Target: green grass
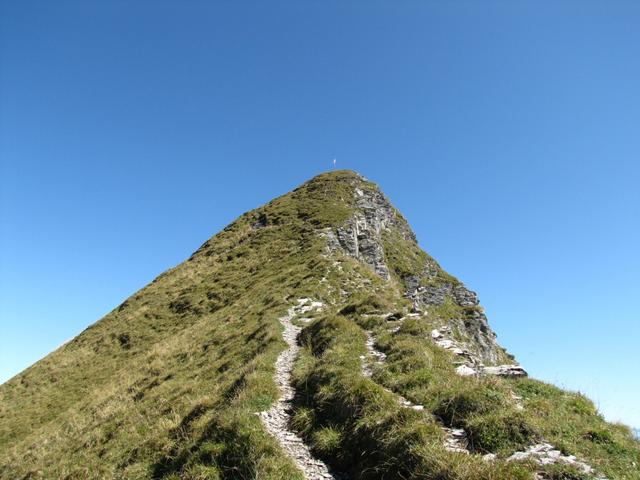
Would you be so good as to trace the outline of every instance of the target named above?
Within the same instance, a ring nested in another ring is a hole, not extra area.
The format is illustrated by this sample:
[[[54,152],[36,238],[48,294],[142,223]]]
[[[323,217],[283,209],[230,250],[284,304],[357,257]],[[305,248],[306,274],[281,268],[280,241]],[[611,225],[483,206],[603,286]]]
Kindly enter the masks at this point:
[[[612,479],[638,479],[639,449],[626,427],[605,423],[586,398],[533,380],[467,379],[454,374],[451,355],[433,345],[428,336],[432,328],[464,313],[448,300],[443,306],[429,309],[427,318],[406,320],[400,332],[388,334],[384,319],[371,313],[407,312],[412,304],[402,297],[404,275],[417,274],[423,283],[457,283],[400,231],[386,232],[383,241],[393,280],[386,283],[360,262],[340,254],[327,258],[324,241],[316,231],[343,224],[356,208],[353,188],[376,188],[350,172],[338,171],[318,176],[292,192],[246,214],[204,244],[185,262],[167,271],[84,332],[0,387],[0,478],[123,479],[302,479],[302,475],[264,428],[255,413],[267,409],[279,395],[273,380],[275,359],[285,346],[278,319],[297,298],[312,297],[328,305],[302,332],[303,347],[294,372],[298,395],[292,426],[300,432],[319,456],[354,479],[532,479],[532,465],[505,463],[504,456],[543,437],[569,453],[577,454]],[[478,454],[467,456],[444,451],[441,423],[467,428],[476,453],[495,452],[501,456],[496,463],[485,463]],[[366,354],[364,329],[374,330],[389,360],[369,379],[361,376],[360,355]],[[400,407],[395,391],[427,408],[421,412]],[[565,468],[552,468],[548,474],[559,479],[581,478]],[[518,413],[511,398],[512,390],[522,396],[526,411]],[[397,229],[408,229],[399,215]]]
[[[352,478],[361,479],[443,478],[454,479],[530,478],[528,471],[522,466],[500,461],[490,465],[478,457],[449,453],[443,448],[444,435],[440,426],[431,414],[404,408],[399,403],[396,395],[383,389],[381,385],[360,375],[360,356],[366,353],[363,331],[356,322],[343,315],[326,315],[303,330],[302,340],[306,348],[296,364],[295,383],[299,395],[294,425],[312,446],[315,452],[338,470],[349,474]]]
[[[185,263],[161,275],[83,333],[0,387],[0,478],[175,478],[253,478],[257,471],[271,478],[297,478],[299,474],[275,442],[263,429],[254,412],[268,408],[277,395],[273,379],[275,358],[284,346],[278,317],[288,308],[290,295],[324,297],[317,287],[321,275],[328,270],[328,261],[322,258],[323,244],[313,227],[346,220],[349,214],[349,201],[341,202],[351,184],[339,173],[319,178],[257,210],[268,214],[265,228],[252,229],[257,212],[248,212],[205,244]]]
[[[391,334],[383,328],[377,328],[378,347],[388,354],[386,365],[375,372],[374,380],[414,402],[423,405],[448,426],[464,428],[469,435],[471,449],[479,453],[496,453],[502,458],[533,443],[545,439],[567,454],[573,454],[585,460],[599,472],[616,479],[640,479],[640,451],[628,428],[605,422],[590,400],[579,394],[568,392],[532,379],[508,380],[488,377],[480,378],[459,377],[453,370],[451,355],[435,346],[427,339],[432,325],[428,319],[407,319],[397,333]],[[524,411],[519,411],[512,399],[512,392],[523,397]],[[371,328],[371,317],[361,320],[355,314],[353,320]]]
[[[399,231],[395,230],[389,230],[382,233],[382,242],[387,260],[393,274],[401,283],[404,278],[412,275],[420,277],[420,286],[426,286],[441,285],[446,284],[457,285],[461,284],[459,280],[442,269],[438,263],[415,243],[403,237]]]
[[[566,391],[551,385],[531,379],[523,379],[512,383],[514,390],[523,397],[528,421],[554,445],[565,452],[587,459],[592,466],[609,478],[624,480],[640,478],[640,450],[638,441],[633,439],[630,429],[626,426],[606,422],[589,399],[582,394]]]

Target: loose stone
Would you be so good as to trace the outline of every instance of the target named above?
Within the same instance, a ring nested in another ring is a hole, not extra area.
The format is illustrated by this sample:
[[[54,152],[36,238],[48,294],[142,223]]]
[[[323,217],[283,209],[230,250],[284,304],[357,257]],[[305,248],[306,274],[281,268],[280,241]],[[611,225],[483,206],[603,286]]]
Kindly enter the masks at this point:
[[[299,314],[322,308],[324,304],[305,298],[300,298],[295,306],[289,308],[286,315],[279,319],[284,328],[283,337],[288,346],[277,358],[275,379],[280,392],[280,397],[270,410],[258,413],[268,432],[276,438],[285,452],[292,458],[307,480],[337,479],[330,473],[326,464],[320,460],[313,457],[308,447],[298,435],[290,429],[289,425],[291,420],[292,402],[295,392],[291,384],[291,374],[294,362],[299,352],[297,337],[301,328],[292,323],[293,318]]]

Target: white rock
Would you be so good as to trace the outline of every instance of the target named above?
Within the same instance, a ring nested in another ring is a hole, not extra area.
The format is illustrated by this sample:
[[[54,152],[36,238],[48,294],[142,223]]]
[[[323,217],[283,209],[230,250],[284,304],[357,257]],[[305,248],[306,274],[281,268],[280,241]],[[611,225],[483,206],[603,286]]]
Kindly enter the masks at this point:
[[[449,349],[454,347],[456,345],[455,344],[452,340],[446,339],[441,339],[436,342],[439,346],[445,349]]]
[[[477,375],[477,372],[472,368],[466,365],[460,365],[460,366],[456,368],[456,373],[461,376],[472,376]]]
[[[498,365],[500,366],[483,367],[482,373],[489,375],[493,375],[507,377],[522,377],[527,376],[527,372],[519,365]]]
[[[519,461],[532,460],[541,465],[545,465],[562,464],[574,466],[586,474],[593,474],[594,470],[591,466],[579,460],[574,455],[563,455],[561,451],[556,449],[551,445],[547,443],[542,443],[533,445],[520,452],[516,452],[506,459],[509,461]],[[604,480],[603,477],[598,477],[599,480]]]

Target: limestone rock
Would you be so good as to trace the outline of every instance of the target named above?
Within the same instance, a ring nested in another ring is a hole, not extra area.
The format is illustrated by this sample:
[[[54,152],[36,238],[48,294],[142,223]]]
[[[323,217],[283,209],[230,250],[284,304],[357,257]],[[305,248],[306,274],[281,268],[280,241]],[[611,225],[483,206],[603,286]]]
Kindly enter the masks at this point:
[[[540,465],[564,464],[573,466],[585,474],[594,475],[594,469],[587,464],[579,460],[574,455],[565,455],[550,444],[546,443],[542,443],[530,446],[523,451],[514,453],[506,461],[523,461],[532,460]],[[602,477],[596,477],[600,480],[606,480]]]
[[[500,365],[498,366],[491,366],[482,368],[482,372],[487,375],[492,375],[506,377],[525,377],[529,374],[519,365]]]
[[[390,273],[386,261],[382,240],[382,232],[392,227],[408,240],[416,242],[415,236],[404,219],[391,204],[384,194],[376,189],[355,188],[356,196],[356,213],[342,226],[337,228],[335,232],[326,228],[322,235],[327,239],[327,247],[332,251],[339,250],[361,261],[386,280],[390,280]]]
[[[465,365],[460,365],[460,366],[456,368],[456,372],[458,375],[465,376],[473,376],[477,375],[477,371],[472,368]]]
[[[452,324],[456,328],[472,341],[479,357],[489,363],[495,363],[499,360],[502,350],[496,342],[496,336],[489,326],[487,318],[479,304],[478,298],[475,292],[469,290],[462,284],[445,283],[433,285],[420,286],[420,279],[414,275],[405,279],[406,291],[405,296],[413,300],[415,308],[419,310],[433,306],[437,307],[445,304],[448,298],[458,306],[462,308],[464,313],[458,318],[451,320]]]

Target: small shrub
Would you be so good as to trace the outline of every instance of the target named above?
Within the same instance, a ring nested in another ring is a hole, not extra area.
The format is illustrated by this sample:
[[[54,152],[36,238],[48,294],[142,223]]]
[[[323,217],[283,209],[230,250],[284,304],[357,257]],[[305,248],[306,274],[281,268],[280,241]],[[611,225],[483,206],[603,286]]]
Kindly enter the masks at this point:
[[[601,429],[589,429],[583,433],[583,438],[595,443],[604,444],[608,444],[614,441],[612,433],[607,430]]]
[[[538,437],[522,415],[511,411],[493,412],[489,414],[473,416],[465,420],[464,425],[469,435],[470,444],[473,450],[483,453],[520,450],[533,443]]]

